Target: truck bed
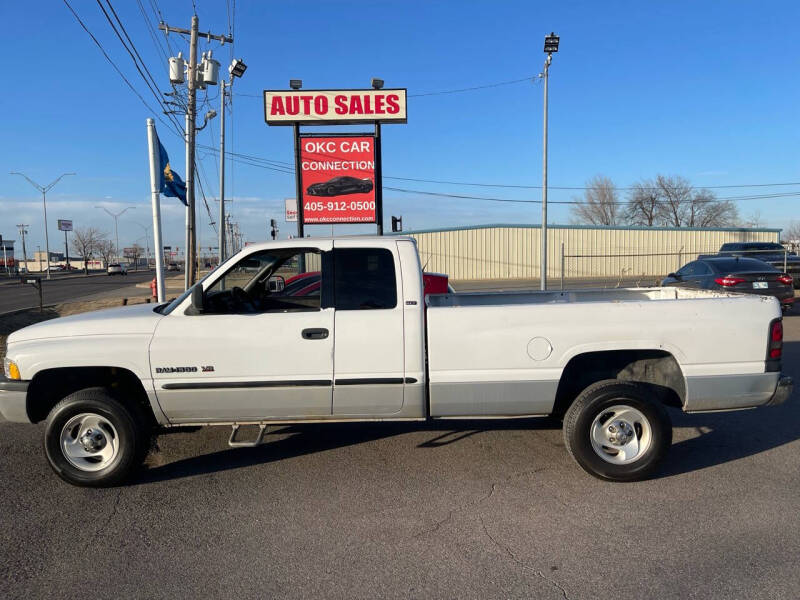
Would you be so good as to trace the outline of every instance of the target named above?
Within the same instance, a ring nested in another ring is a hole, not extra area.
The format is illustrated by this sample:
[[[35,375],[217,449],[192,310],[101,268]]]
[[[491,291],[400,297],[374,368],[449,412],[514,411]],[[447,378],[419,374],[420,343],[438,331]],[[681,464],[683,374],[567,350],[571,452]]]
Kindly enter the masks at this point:
[[[754,406],[769,400],[777,384],[778,374],[764,372],[769,322],[781,317],[779,302],[771,297],[675,288],[640,288],[567,291],[436,294],[427,298],[427,340],[431,416],[445,417],[464,415],[508,416],[519,415],[544,415],[552,413],[561,374],[572,359],[602,351],[645,351],[673,357],[680,370],[678,391],[686,411]],[[732,399],[731,389],[743,390]],[[600,360],[588,363],[594,369]]]

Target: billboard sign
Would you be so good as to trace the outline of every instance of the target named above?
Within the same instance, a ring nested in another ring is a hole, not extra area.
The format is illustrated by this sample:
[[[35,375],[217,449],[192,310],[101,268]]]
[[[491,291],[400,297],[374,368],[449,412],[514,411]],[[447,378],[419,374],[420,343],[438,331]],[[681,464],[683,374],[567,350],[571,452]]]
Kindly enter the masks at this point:
[[[320,125],[335,124],[372,123],[403,123],[407,121],[405,89],[373,89],[369,90],[264,90],[265,121],[269,125],[289,125],[300,123]]]
[[[58,222],[58,229],[61,231],[73,231],[73,225],[71,220],[67,220],[59,219]]]
[[[285,199],[285,222],[296,222],[298,217],[298,213],[297,202],[296,198]]]
[[[375,137],[370,135],[341,135],[337,136],[300,136],[301,182],[300,190],[304,224],[367,223],[376,223],[375,162]]]

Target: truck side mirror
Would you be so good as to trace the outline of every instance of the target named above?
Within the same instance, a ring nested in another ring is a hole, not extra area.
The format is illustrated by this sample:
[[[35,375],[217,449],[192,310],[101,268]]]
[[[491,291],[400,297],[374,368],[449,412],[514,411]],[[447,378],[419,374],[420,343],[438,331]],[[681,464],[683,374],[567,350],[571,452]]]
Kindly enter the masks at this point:
[[[194,315],[204,314],[204,292],[201,284],[196,284],[191,291],[191,303],[190,307],[187,311],[187,314]]]
[[[285,286],[285,280],[283,276],[274,275],[269,278],[268,283],[268,290],[273,293],[279,293],[283,291]]]

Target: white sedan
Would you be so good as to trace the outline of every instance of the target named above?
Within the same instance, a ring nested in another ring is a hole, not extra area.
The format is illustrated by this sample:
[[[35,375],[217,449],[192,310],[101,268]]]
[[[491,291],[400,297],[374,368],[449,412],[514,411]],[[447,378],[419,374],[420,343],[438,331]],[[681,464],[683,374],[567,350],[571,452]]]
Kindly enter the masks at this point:
[[[108,265],[107,269],[107,273],[109,276],[114,275],[127,275],[127,269],[125,265],[118,263],[113,263]]]

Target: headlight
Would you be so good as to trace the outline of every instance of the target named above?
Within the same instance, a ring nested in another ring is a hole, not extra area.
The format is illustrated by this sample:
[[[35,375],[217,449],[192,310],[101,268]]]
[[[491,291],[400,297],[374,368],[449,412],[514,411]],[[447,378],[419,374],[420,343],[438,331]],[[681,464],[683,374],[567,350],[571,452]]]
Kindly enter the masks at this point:
[[[14,380],[20,380],[21,378],[19,369],[17,364],[7,357],[4,357],[4,373],[6,378]]]

